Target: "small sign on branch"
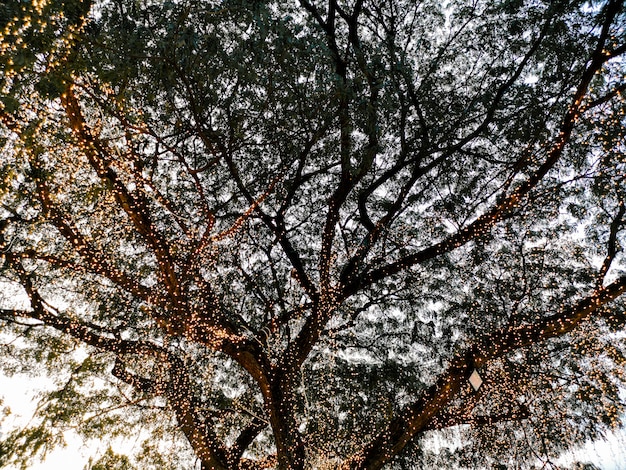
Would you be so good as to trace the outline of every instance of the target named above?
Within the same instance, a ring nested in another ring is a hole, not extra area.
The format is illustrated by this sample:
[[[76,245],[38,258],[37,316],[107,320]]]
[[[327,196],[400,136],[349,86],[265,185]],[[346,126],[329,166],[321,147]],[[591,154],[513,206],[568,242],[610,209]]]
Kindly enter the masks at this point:
[[[482,378],[481,377],[476,369],[474,369],[470,376],[468,380],[475,392],[478,391],[481,386],[483,382]]]

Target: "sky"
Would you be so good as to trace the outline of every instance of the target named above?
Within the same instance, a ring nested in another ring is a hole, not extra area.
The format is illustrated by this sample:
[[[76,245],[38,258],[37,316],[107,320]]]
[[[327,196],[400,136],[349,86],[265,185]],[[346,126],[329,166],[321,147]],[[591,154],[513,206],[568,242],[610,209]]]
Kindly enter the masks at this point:
[[[45,385],[46,379],[29,377],[20,375],[11,377],[0,375],[0,395],[3,400],[3,407],[10,407],[11,413],[0,426],[0,431],[3,435],[11,428],[28,422],[34,410],[33,400],[38,389]],[[78,439],[73,439],[68,448],[55,451],[46,458],[45,462],[37,463],[31,466],[29,470],[49,470],[53,468],[62,468],[66,470],[84,470],[89,458],[81,454],[84,452],[80,449],[81,443]],[[17,470],[16,467],[8,467],[9,470]]]
[[[588,463],[592,463],[604,470],[622,470],[626,469],[626,431],[607,434],[605,441],[600,441],[590,442],[586,445],[572,453],[568,453],[561,461],[563,464],[576,461]]]
[[[0,426],[0,433],[7,433],[11,427],[27,424],[31,417],[35,408],[34,398],[38,390],[42,390],[49,381],[44,378],[35,378],[22,375],[7,377],[0,374],[0,396],[3,400],[3,407],[11,408],[11,413]],[[68,443],[67,448],[59,448],[47,455],[44,462],[35,461],[28,470],[48,470],[52,469],[75,470],[82,470],[86,468],[90,456],[95,457],[105,452],[107,446],[101,446],[96,442],[85,442],[77,436],[67,432],[65,436]],[[126,449],[131,450],[133,446],[132,441],[125,444]],[[8,470],[19,470],[15,467],[2,467]],[[119,452],[123,452],[123,448],[113,449]]]

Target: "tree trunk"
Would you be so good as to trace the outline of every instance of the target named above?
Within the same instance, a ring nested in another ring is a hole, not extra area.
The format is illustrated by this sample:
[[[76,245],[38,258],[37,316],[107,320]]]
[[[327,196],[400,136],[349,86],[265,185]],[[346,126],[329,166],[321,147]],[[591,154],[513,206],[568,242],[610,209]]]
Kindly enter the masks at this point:
[[[276,444],[278,466],[279,470],[304,470],[305,458],[304,447],[298,429],[298,424],[295,415],[295,397],[293,391],[293,380],[279,373],[274,376],[270,390],[270,396],[265,397],[266,404],[270,417],[270,421]]]

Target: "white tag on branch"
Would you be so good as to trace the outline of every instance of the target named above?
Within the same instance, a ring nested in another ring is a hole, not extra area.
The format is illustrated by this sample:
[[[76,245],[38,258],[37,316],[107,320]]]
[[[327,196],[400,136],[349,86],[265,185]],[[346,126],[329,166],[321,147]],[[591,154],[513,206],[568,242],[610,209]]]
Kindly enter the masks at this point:
[[[478,372],[474,369],[468,380],[472,387],[473,387],[474,391],[478,391],[481,386],[483,382],[483,381]]]

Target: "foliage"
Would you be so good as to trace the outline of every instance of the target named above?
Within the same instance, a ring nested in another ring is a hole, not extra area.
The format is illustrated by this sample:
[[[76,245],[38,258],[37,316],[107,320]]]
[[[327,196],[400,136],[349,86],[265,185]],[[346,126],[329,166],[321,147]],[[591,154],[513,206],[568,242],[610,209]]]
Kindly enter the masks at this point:
[[[74,429],[87,439],[112,440],[132,435],[143,442],[135,456],[119,455],[111,448],[88,468],[306,469],[446,468],[550,465],[560,453],[621,424],[623,411],[626,262],[624,255],[626,153],[624,144],[626,13],[621,1],[322,1],[220,0],[208,1],[35,0],[0,3],[0,144],[0,244],[2,253],[0,331],[4,373],[47,374],[56,386],[42,395],[32,424],[1,437],[0,465],[29,465],[30,459],[63,442],[63,432]],[[475,391],[467,380],[476,369],[485,383]],[[452,442],[438,450],[427,445],[433,439]]]
[[[128,457],[115,454],[110,447],[109,447],[102,457],[95,463],[91,460],[85,470],[133,470],[134,467],[130,464]]]

